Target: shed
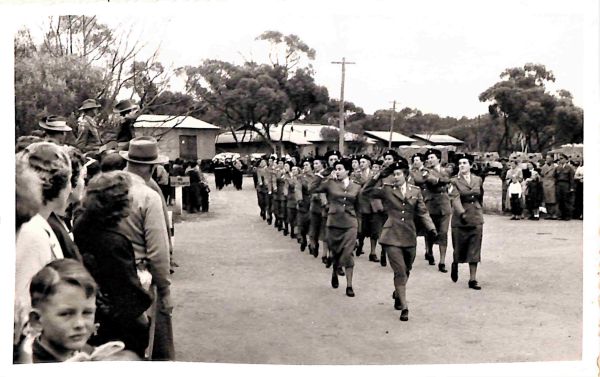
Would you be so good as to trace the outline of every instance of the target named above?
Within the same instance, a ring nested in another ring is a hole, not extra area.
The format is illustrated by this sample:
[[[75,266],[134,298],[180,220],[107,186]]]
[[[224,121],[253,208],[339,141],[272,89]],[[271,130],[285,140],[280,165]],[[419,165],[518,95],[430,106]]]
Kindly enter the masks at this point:
[[[152,136],[157,138],[159,147],[161,153],[166,155],[172,160],[179,158],[190,160],[210,159],[216,154],[215,149],[215,138],[221,128],[191,116],[180,116],[147,114],[138,117],[134,125],[137,136]]]
[[[441,134],[414,134],[410,136],[415,140],[414,145],[431,145],[435,146],[440,145],[447,145],[462,146],[465,142],[449,135]]]

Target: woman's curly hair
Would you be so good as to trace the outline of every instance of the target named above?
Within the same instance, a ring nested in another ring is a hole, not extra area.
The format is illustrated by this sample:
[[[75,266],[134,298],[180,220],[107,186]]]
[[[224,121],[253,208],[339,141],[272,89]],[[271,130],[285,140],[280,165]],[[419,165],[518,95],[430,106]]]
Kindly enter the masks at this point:
[[[61,191],[66,188],[72,174],[70,159],[64,147],[48,142],[38,142],[30,145],[16,155],[16,159],[24,159],[28,164],[36,173],[42,181],[42,204],[45,205],[58,197]]]
[[[99,225],[109,227],[117,225],[121,219],[125,218],[128,214],[129,200],[129,189],[131,185],[131,180],[128,173],[120,171],[113,171],[100,174],[91,179],[87,187],[85,195],[82,204],[83,215],[99,223]]]
[[[71,182],[72,188],[77,187],[79,177],[82,169],[86,161],[84,156],[82,152],[77,148],[73,146],[64,146],[70,158],[71,162],[72,173],[71,178]]]

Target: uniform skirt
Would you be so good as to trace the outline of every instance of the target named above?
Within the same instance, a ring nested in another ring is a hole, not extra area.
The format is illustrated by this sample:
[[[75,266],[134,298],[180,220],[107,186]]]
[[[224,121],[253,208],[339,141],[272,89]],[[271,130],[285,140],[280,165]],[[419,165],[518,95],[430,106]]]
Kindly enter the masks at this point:
[[[454,263],[476,263],[480,262],[483,225],[478,225],[472,228],[458,227],[452,227],[452,242],[454,251],[453,258]]]
[[[450,220],[451,215],[449,214],[447,215],[430,215],[433,222],[437,231],[438,235],[433,243],[443,246],[447,246],[448,238],[448,231]]]
[[[328,247],[334,259],[333,264],[335,266],[350,267],[354,267],[353,252],[355,247],[357,234],[357,227],[347,228],[343,228],[327,227],[327,240]]]

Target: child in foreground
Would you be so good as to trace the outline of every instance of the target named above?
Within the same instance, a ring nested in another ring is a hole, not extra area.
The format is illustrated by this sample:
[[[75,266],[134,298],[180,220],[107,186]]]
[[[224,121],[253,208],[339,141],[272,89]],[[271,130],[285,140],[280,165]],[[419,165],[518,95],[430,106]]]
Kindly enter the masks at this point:
[[[32,309],[29,316],[29,327],[32,331],[23,338],[16,363],[33,363],[77,361],[124,360],[140,360],[135,353],[125,350],[123,342],[110,342],[98,347],[93,347],[87,344],[88,339],[96,330],[95,320],[97,286],[94,280],[82,264],[72,259],[60,259],[49,263],[36,274],[31,281],[30,290]]]

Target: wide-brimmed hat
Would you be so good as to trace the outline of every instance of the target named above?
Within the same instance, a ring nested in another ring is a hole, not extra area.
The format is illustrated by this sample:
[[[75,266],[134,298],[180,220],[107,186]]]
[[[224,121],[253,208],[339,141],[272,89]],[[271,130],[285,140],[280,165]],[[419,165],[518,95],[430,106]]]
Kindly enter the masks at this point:
[[[125,160],[136,163],[143,164],[163,164],[169,161],[168,156],[163,155],[159,155],[158,144],[157,140],[150,136],[142,136],[130,140],[128,151],[119,151],[119,153]]]
[[[128,99],[126,99],[118,102],[114,107],[113,112],[116,113],[122,113],[126,111],[138,109],[138,105],[137,105],[132,101]]]
[[[87,99],[83,101],[82,106],[77,110],[85,110],[90,109],[99,108],[102,106],[94,99]]]
[[[45,117],[39,121],[38,125],[42,128],[49,131],[62,132],[68,132],[72,131],[72,128],[68,126],[66,122],[66,118],[60,116],[50,115]]]

